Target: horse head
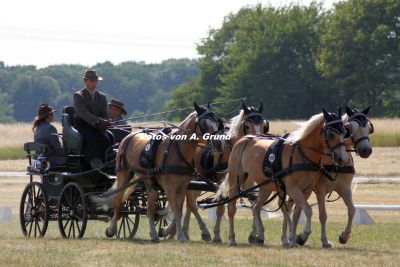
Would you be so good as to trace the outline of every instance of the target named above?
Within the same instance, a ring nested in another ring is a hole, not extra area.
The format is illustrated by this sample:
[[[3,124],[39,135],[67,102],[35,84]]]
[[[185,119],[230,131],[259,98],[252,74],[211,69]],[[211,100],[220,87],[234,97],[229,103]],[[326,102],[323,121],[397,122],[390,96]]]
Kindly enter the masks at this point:
[[[348,116],[348,119],[345,125],[346,133],[346,138],[351,138],[354,148],[357,154],[358,154],[363,158],[367,158],[371,155],[372,151],[372,146],[370,142],[369,135],[374,132],[374,128],[372,124],[367,117],[367,115],[371,107],[370,106],[361,111],[355,108],[352,109],[346,106],[346,112]]]
[[[261,102],[259,106],[257,108],[253,107],[247,107],[245,103],[242,101],[243,118],[242,121],[244,135],[251,134],[264,134],[268,133],[269,129],[269,122],[264,119],[262,115],[263,107],[263,103]]]

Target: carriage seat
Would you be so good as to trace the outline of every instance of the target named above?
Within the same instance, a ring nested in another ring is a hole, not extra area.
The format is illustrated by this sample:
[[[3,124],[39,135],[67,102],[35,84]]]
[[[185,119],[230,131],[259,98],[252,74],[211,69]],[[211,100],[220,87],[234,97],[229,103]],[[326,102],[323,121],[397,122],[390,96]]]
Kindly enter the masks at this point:
[[[81,154],[82,149],[83,145],[83,138],[81,134],[73,127],[74,113],[75,115],[74,108],[72,107],[66,107],[63,109],[62,120],[62,125],[63,127],[62,131],[64,144],[64,148],[67,155],[72,154]]]

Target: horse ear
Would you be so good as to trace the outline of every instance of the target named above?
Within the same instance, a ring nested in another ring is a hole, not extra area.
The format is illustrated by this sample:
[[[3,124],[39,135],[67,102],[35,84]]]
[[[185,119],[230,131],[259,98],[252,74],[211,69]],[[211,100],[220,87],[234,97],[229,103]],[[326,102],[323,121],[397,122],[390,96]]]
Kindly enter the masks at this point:
[[[345,107],[347,115],[350,117],[354,114],[353,113],[351,109],[352,108],[347,107],[349,106],[347,104],[346,107]]]
[[[196,103],[196,101],[194,101],[194,108],[197,113],[200,114],[202,111],[201,107],[197,105],[199,104]]]
[[[342,116],[342,107],[339,107],[338,110],[338,115],[340,119]]]
[[[242,99],[241,103],[242,101],[242,109],[245,110],[247,109],[247,107]]]
[[[260,104],[258,108],[257,109],[259,113],[262,113],[263,109],[263,102],[260,102]]]
[[[331,116],[323,107],[322,110],[324,117],[325,121],[331,121]]]
[[[367,115],[369,113],[371,106],[372,105],[369,106],[361,112],[364,113],[362,114]]]
[[[207,109],[211,109],[211,105],[210,102],[207,102]]]
[[[250,113],[249,109],[246,105],[242,99],[242,108],[244,112],[245,116],[246,115]]]

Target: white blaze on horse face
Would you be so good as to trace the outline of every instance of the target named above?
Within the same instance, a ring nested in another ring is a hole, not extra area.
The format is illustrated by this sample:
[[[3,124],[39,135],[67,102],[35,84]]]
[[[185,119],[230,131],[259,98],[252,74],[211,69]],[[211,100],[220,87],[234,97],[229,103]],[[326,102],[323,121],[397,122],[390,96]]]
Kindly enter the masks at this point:
[[[258,134],[262,133],[261,128],[262,128],[262,124],[255,126],[256,135],[257,134]]]
[[[210,133],[214,133],[218,131],[218,126],[216,122],[212,120],[208,119],[207,120],[206,122],[207,126],[207,130],[211,128],[214,131],[212,132]]]
[[[352,132],[352,138],[353,142],[357,142],[357,140],[359,140],[364,137],[368,137],[371,131],[371,127],[370,123],[367,123],[365,127],[363,127],[358,123],[354,121],[351,121],[350,124],[351,124]],[[370,142],[369,139],[364,139],[358,142],[356,148],[358,154],[360,154],[360,151],[367,150],[368,150],[372,151],[372,147]]]
[[[346,163],[350,160],[350,158],[346,150],[346,147],[345,146],[341,146],[337,149],[340,149],[340,154],[343,162]],[[343,143],[344,143],[344,139],[345,139],[343,134],[341,135],[340,136],[340,142]]]

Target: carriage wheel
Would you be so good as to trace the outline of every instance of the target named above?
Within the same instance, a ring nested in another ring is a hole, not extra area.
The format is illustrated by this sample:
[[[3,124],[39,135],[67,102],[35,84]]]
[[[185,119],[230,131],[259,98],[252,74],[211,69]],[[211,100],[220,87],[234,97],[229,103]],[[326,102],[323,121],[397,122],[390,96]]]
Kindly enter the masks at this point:
[[[170,218],[168,217],[170,216],[172,211],[171,211],[169,206],[168,205],[166,194],[160,193],[160,195],[156,202],[156,207],[155,222],[156,230],[158,227],[158,231],[160,234],[161,229],[167,227],[171,223],[172,223]],[[166,238],[170,235],[168,235],[164,237]]]
[[[82,238],[85,232],[86,227],[87,223],[87,219],[86,202],[83,189],[80,185],[74,182],[69,182],[64,188],[61,193],[58,205],[58,219],[59,229],[61,234],[63,238]]]
[[[23,234],[27,237],[43,237],[45,234],[48,226],[49,216],[48,200],[47,195],[42,184],[38,182],[30,182],[25,188],[22,195],[20,205],[20,223]]]
[[[126,239],[133,239],[137,231],[139,225],[140,215],[136,210],[135,201],[134,196],[135,198],[135,194],[132,194],[122,205],[120,213],[121,217],[120,224],[119,223],[117,234],[116,233],[117,238]]]

